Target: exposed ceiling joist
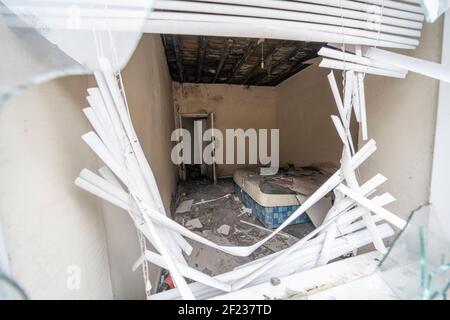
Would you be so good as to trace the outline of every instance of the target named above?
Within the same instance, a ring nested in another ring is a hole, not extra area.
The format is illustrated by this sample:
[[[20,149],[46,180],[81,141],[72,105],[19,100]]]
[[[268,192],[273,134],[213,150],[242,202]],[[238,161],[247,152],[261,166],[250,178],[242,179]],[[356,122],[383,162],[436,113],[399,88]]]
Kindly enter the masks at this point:
[[[275,86],[291,77],[292,76],[311,65],[309,64],[304,64],[300,62],[298,62],[290,69],[289,69],[284,73],[277,79],[271,81],[268,85]]]
[[[265,64],[261,65],[255,65],[255,66],[252,70],[246,77],[246,78],[243,83],[245,85],[249,83],[249,82],[256,74],[261,73],[267,73],[270,68],[273,58],[273,56],[276,52],[278,48],[277,46],[274,46],[269,52],[267,56],[265,58],[263,54],[262,55],[261,60]],[[286,41],[282,41],[280,44],[281,48],[282,47],[286,45]]]
[[[180,49],[179,40],[177,36],[176,35],[172,35],[171,37],[175,55],[179,76],[181,82],[184,82],[183,69],[182,59]]]
[[[204,36],[200,36],[199,39],[198,58],[197,78],[196,81],[197,83],[200,82],[202,71],[203,64],[206,48],[206,40]]]
[[[299,48],[298,46],[294,46],[290,53],[287,55],[285,59],[280,60],[276,63],[271,66],[270,68],[271,72],[276,72],[278,68],[279,67],[284,64],[288,61],[298,53]],[[267,73],[265,75],[259,79],[256,83],[256,85],[258,85],[265,82],[265,81],[268,77],[271,74]]]
[[[308,59],[317,55],[317,51],[322,47],[323,43],[285,40],[226,37],[194,36],[186,35],[162,35],[170,72],[173,80],[188,83],[219,83],[266,86],[278,84],[280,78],[285,76],[297,63],[301,64]],[[260,61],[264,61],[263,68]]]
[[[233,70],[229,78],[228,83],[232,83],[233,80],[236,74],[239,70],[241,68],[242,64],[246,62],[249,57],[254,51],[257,46],[257,40],[255,39],[251,40],[250,41],[245,52],[238,61],[233,69]]]
[[[221,57],[220,60],[218,67],[217,67],[213,81],[213,83],[216,83],[217,79],[219,76],[221,72],[226,59],[227,59],[228,55],[229,55],[230,49],[233,43],[233,41],[232,39],[228,39],[227,42],[226,47],[225,47]]]

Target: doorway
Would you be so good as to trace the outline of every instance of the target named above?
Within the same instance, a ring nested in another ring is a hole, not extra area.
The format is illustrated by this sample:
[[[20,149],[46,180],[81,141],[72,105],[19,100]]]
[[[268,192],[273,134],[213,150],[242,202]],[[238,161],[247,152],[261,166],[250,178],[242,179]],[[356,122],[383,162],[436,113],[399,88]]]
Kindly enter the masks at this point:
[[[213,164],[206,164],[203,158],[203,151],[206,145],[210,143],[210,141],[203,141],[204,132],[209,129],[214,129],[214,113],[191,113],[189,114],[179,114],[179,127],[188,131],[189,131],[191,138],[190,155],[190,159],[189,163],[182,163],[179,167],[180,178],[185,181],[197,180],[206,178],[213,183],[217,183],[217,179],[215,159],[215,150],[213,150]],[[213,134],[212,137],[212,142],[214,144],[215,139]]]

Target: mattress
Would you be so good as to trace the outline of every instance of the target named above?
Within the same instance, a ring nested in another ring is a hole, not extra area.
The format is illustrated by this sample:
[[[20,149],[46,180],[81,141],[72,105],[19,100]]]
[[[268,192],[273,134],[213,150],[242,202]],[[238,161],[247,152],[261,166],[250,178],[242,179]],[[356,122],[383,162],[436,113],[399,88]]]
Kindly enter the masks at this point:
[[[291,206],[300,204],[297,198],[295,193],[287,194],[281,194],[267,193],[261,190],[260,184],[263,182],[264,176],[260,176],[256,170],[236,170],[233,176],[234,182],[250,196],[254,200],[259,204],[264,207],[272,207]]]
[[[269,228],[276,228],[282,223],[323,184],[331,175],[332,169],[327,171],[328,167],[309,166],[311,167],[290,168],[281,170],[276,175],[270,176],[261,176],[257,170],[237,170],[234,174],[235,190],[236,194],[247,207],[251,208],[258,219],[263,225]],[[311,221],[316,227],[320,225],[332,205],[332,194],[330,193],[319,201],[312,207],[307,210],[306,215],[302,215],[293,221],[292,224],[301,223],[307,221]]]
[[[259,204],[238,185],[235,183],[234,185],[235,189],[235,193],[246,207],[251,209],[256,218],[267,228],[276,228],[278,227],[299,208],[299,205],[284,206],[266,207]],[[290,224],[296,224],[306,222],[310,220],[307,215],[302,215],[293,220]]]

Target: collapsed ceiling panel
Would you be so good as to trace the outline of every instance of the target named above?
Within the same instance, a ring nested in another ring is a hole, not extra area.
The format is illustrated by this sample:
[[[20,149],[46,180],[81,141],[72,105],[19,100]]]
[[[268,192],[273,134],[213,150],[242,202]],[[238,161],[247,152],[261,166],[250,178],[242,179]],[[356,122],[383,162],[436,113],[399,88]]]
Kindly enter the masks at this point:
[[[323,45],[322,43],[271,39],[240,38],[182,35],[171,35],[165,34],[161,36],[164,44],[169,70],[174,81],[193,83],[220,83],[265,86],[275,86],[308,66],[307,61],[317,56],[317,52]]]

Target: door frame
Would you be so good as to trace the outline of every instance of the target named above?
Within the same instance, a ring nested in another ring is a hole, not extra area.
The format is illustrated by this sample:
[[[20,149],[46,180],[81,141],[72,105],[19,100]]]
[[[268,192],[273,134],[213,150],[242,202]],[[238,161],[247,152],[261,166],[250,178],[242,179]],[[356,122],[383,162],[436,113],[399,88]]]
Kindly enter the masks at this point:
[[[203,119],[210,120],[211,122],[211,128],[214,128],[214,113],[212,112],[209,112],[205,113],[178,113],[178,127],[182,129],[183,127],[183,118],[194,119]],[[186,166],[184,162],[182,164],[178,166],[179,177],[184,181],[186,181]],[[215,154],[213,154],[212,175],[212,179],[215,185],[217,182],[216,166],[215,159]],[[212,138],[213,140],[213,144],[214,146],[215,139],[214,134]]]

